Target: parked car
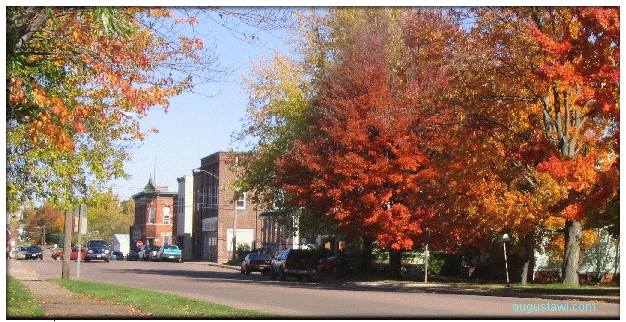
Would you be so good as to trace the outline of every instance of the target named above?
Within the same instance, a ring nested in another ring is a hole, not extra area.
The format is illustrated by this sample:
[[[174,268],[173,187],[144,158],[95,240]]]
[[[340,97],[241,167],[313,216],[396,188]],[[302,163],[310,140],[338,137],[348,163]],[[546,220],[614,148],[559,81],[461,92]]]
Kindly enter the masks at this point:
[[[270,278],[273,279],[278,276],[280,280],[285,280],[287,276],[294,276],[301,280],[304,279],[311,281],[316,273],[318,268],[319,260],[316,255],[312,251],[301,249],[290,249],[286,250],[280,251],[276,258],[271,261]]]
[[[114,260],[124,260],[124,256],[122,252],[118,251],[112,251],[111,254],[111,259]]]
[[[263,276],[268,273],[271,267],[271,258],[269,255],[257,253],[253,253],[246,255],[244,259],[241,264],[241,273],[249,274],[252,272],[261,272]]]
[[[15,256],[15,259],[20,260],[21,260],[25,259],[25,255],[26,249],[28,247],[22,246],[21,246],[17,248]]]
[[[139,260],[139,253],[134,251],[130,251],[126,256],[126,260],[129,261],[135,261]]]
[[[320,260],[319,266],[318,267],[318,271],[321,273],[331,274],[335,274],[340,272],[344,263],[344,258],[341,257],[343,256],[335,255],[337,256],[332,256],[328,258]]]
[[[78,256],[78,248],[72,248],[70,254],[70,260],[77,260]],[[56,260],[62,260],[63,258],[63,251],[58,251],[60,252],[53,253],[51,257]],[[86,247],[81,250],[81,260],[85,260],[85,256],[87,251]]]
[[[43,253],[44,251],[42,247],[38,245],[31,245],[26,248],[24,252],[25,256],[25,259],[35,259],[39,258],[39,259],[43,260]]]
[[[159,247],[151,245],[145,245],[143,246],[142,246],[139,252],[139,258],[142,260],[147,261],[145,260],[150,260],[155,257]]]
[[[155,260],[166,261],[173,261],[182,262],[182,253],[178,246],[176,245],[169,245],[165,244],[159,248],[155,257],[154,258]]]
[[[361,266],[362,260],[362,255],[360,254],[348,253],[342,252],[338,254],[321,260],[318,267],[318,272],[322,273],[331,274],[343,274],[356,270]]]
[[[109,262],[111,258],[109,248],[105,240],[99,239],[93,239],[88,241],[87,246],[87,252],[85,258],[85,262],[88,262],[92,260],[104,260],[105,262]]]

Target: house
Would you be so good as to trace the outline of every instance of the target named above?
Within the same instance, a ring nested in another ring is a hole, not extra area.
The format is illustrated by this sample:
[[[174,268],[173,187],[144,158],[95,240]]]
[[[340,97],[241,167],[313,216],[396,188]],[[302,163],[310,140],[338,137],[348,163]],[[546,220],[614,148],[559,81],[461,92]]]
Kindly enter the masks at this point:
[[[175,229],[174,233],[176,241],[175,243],[182,249],[182,254],[183,260],[188,260],[192,259],[193,231],[193,176],[189,175],[177,178],[178,184],[178,201],[175,208]]]
[[[174,240],[173,238],[174,220],[174,206],[178,196],[178,192],[170,192],[167,186],[159,186],[151,178],[142,191],[132,196],[135,202],[135,219],[130,231],[130,241],[131,249],[138,250],[136,246],[138,241],[142,241],[143,244],[159,246],[165,244],[172,244]]]
[[[301,240],[300,236],[298,218],[299,213],[291,214],[287,224],[281,222],[279,218],[284,216],[283,212],[276,210],[269,210],[261,213],[260,218],[262,223],[261,246],[265,251],[271,254],[274,254],[283,249],[290,248],[297,249],[302,248],[306,248],[306,239]]]
[[[246,192],[238,193],[236,203],[234,186],[235,174],[232,169],[237,162],[238,158],[235,154],[223,152],[217,152],[201,159],[200,168],[193,170],[193,229],[192,233],[193,247],[192,251],[194,259],[223,263],[231,259],[238,248],[256,249],[260,247],[260,237],[261,223],[259,218],[260,212],[254,204],[248,200]]]

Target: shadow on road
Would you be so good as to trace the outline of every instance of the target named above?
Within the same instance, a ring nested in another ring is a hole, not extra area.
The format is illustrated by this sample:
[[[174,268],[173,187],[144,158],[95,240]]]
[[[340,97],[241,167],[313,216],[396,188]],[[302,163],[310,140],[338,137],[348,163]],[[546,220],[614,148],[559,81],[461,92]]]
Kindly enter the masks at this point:
[[[348,282],[325,276],[320,276],[313,282],[302,282],[291,276],[285,281],[272,280],[268,277],[260,274],[244,275],[237,271],[227,272],[201,271],[178,269],[146,269],[142,270],[130,269],[112,269],[117,273],[129,273],[168,276],[174,276],[211,281],[230,281],[240,283],[271,285],[296,289],[300,288],[304,289],[336,290],[362,292],[368,292],[372,291],[406,293],[422,293],[468,295],[526,298],[537,298],[559,300],[579,298],[573,295],[556,295],[548,294],[526,293],[510,289],[491,289],[487,290],[451,285],[438,285],[434,286],[378,283],[368,283]],[[586,299],[594,299],[600,301],[619,303],[619,297],[587,297]]]

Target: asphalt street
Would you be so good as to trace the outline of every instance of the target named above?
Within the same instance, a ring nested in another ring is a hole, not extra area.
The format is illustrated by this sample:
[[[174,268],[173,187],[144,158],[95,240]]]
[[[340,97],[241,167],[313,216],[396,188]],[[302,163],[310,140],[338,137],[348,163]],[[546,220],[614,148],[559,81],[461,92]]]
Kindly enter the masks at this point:
[[[312,318],[539,318],[619,318],[619,304],[596,301],[583,301],[490,296],[469,294],[442,294],[430,288],[402,288],[356,287],[350,284],[320,282],[306,283],[291,278],[284,282],[274,281],[257,273],[245,275],[236,270],[195,262],[184,263],[115,261],[108,263],[96,261],[87,263],[80,262],[80,279],[90,280],[154,290],[236,307],[267,312],[287,317]],[[44,260],[20,261],[28,268],[45,278],[61,278],[61,261],[54,261],[48,257]],[[71,278],[76,278],[78,272],[77,261],[71,261]]]

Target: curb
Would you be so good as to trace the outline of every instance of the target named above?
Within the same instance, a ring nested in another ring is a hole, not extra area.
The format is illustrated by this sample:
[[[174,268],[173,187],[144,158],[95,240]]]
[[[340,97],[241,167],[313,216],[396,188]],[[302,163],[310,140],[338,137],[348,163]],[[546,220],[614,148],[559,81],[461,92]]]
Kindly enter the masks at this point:
[[[595,301],[620,304],[619,296],[597,296],[564,294],[544,294],[527,292],[511,293],[506,292],[505,288],[493,290],[483,290],[470,287],[463,288],[455,285],[434,283],[424,284],[403,284],[376,282],[351,282],[347,281],[344,285],[351,287],[363,289],[376,289],[389,291],[412,290],[433,293],[468,295],[495,296],[506,297],[531,298],[536,298],[556,300]],[[211,262],[186,262],[184,263],[212,266],[240,271],[240,267],[236,266]]]
[[[556,300],[591,301],[596,301],[619,304],[620,300],[619,296],[612,296],[600,295],[596,296],[590,295],[560,294],[546,294],[526,292],[513,293],[506,292],[506,289],[486,290],[477,289],[469,287],[465,288],[460,288],[456,286],[444,284],[427,284],[423,285],[407,284],[384,283],[378,282],[350,282],[347,284],[357,288],[382,289],[390,291],[409,290],[421,291],[431,293],[490,296],[527,298],[536,298]]]

